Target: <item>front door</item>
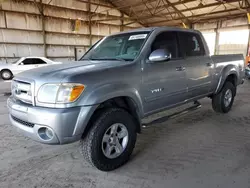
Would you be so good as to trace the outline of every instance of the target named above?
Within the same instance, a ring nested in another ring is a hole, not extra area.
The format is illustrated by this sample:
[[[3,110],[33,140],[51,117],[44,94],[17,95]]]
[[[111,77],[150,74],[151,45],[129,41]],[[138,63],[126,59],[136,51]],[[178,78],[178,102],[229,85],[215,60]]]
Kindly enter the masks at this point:
[[[36,58],[27,58],[25,59],[21,62],[19,63],[18,68],[18,69],[20,72],[36,68],[44,66],[45,66],[49,65],[44,61],[42,59]]]
[[[20,72],[28,70],[35,68],[36,68],[36,66],[32,58],[27,58],[25,59],[21,62],[19,63],[18,68]]]
[[[205,47],[199,34],[198,33],[190,32],[178,32],[179,37],[181,46],[181,50],[185,59],[185,64],[187,80],[188,90],[188,98],[190,99],[204,95],[208,94],[211,88],[212,80],[212,75],[213,68],[212,70],[213,63],[210,57],[208,52],[206,52]]]
[[[151,52],[158,49],[166,49],[170,52],[172,56],[170,60],[166,61],[156,62],[151,62],[148,60],[145,61],[143,69],[142,83],[143,85],[142,92],[144,103],[144,110],[145,114],[149,114],[155,112],[184,101],[187,96],[187,90],[186,75],[184,67],[184,61],[180,56],[176,33],[171,31],[167,32],[163,32],[156,36],[151,46]]]

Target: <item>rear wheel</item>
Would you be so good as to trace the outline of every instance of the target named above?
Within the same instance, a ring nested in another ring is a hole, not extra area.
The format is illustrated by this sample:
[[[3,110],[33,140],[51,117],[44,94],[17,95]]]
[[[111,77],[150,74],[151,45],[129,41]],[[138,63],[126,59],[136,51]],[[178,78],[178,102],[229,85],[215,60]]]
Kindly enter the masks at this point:
[[[3,80],[8,80],[12,79],[13,75],[11,71],[9,70],[2,70],[1,72],[1,76]]]
[[[226,113],[230,111],[234,101],[234,98],[236,94],[236,87],[230,82],[226,82],[223,87],[221,91],[212,98],[212,106],[214,110],[215,111],[221,113]]]
[[[113,108],[109,109],[105,109],[98,113],[98,114],[91,123],[91,128],[85,137],[80,141],[80,150],[85,159],[92,165],[98,169],[104,171],[108,171],[113,170],[119,167],[127,162],[134,148],[136,140],[137,135],[136,130],[136,124],[132,116],[126,111],[122,109],[118,108]]]

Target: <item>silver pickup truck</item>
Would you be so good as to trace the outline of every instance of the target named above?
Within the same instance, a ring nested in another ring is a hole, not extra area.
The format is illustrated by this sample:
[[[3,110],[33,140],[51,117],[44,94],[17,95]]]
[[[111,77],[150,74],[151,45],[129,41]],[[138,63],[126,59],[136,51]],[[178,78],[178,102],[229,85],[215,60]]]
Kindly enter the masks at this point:
[[[117,168],[127,162],[135,146],[137,135],[142,129],[142,119],[155,113],[188,103],[194,102],[207,96],[212,99],[212,106],[215,111],[221,113],[226,113],[230,111],[236,94],[236,87],[244,81],[244,60],[242,55],[230,55],[210,56],[205,40],[199,31],[165,27],[157,27],[155,28],[146,28],[120,33],[106,37],[95,44],[79,61],[68,64],[54,65],[24,72],[16,76],[12,82],[12,93],[7,102],[11,124],[18,128],[25,135],[39,142],[47,144],[65,144],[80,141],[80,150],[87,161],[100,170],[107,171]]]

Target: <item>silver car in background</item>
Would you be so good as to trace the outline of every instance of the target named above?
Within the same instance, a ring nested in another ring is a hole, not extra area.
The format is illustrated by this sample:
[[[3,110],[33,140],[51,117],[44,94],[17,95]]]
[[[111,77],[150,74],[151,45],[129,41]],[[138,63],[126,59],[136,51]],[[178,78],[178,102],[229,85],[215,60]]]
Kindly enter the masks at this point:
[[[9,80],[13,78],[13,76],[21,72],[32,69],[49,65],[56,64],[61,64],[61,62],[55,62],[51,60],[44,57],[23,57],[10,64],[0,64],[0,75],[3,80]]]

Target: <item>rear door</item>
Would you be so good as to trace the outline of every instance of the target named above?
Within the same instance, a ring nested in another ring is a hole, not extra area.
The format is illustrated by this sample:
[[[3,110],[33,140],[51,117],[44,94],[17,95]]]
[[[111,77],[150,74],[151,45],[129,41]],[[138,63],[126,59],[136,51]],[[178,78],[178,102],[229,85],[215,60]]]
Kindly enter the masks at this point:
[[[183,69],[184,63],[183,59],[180,55],[176,32],[172,31],[165,31],[167,32],[162,32],[157,35],[156,36],[151,45],[151,48],[147,56],[147,59],[144,63],[142,82],[143,86],[142,90],[142,94],[144,99],[144,110],[146,114],[149,114],[175,104],[181,102],[185,100],[187,96],[187,87],[185,70]],[[172,57],[169,61],[153,62],[149,62],[148,58],[151,52],[158,49],[167,49],[171,53]]]
[[[180,43],[181,51],[185,59],[185,64],[187,81],[188,89],[188,99],[208,94],[210,92],[212,85],[212,79],[213,63],[208,52],[207,53],[201,37],[198,33],[192,32],[186,32],[182,31],[184,32],[178,32],[179,39]]]

